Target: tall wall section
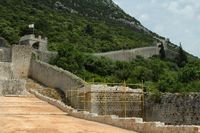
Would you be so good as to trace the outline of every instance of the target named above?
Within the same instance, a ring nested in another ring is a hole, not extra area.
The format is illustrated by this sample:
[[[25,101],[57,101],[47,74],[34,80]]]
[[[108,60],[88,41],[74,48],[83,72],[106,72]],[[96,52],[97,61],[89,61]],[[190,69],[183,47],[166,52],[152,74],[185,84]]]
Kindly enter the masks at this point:
[[[18,77],[23,78],[27,78],[28,76],[30,66],[30,62],[32,54],[32,49],[30,45],[14,45],[12,48],[12,63],[14,67],[13,68],[14,72],[17,76]]]
[[[34,79],[45,85],[53,88],[57,88],[62,90],[66,94],[68,90],[77,89],[79,89],[86,86],[87,84],[82,79],[71,73],[55,66],[53,66],[47,63],[34,59],[32,59],[31,62],[31,64],[29,72],[29,76]]]
[[[156,97],[150,94],[146,95],[145,98],[145,120],[148,121],[159,121],[167,123],[165,124],[180,125],[200,125],[200,93],[194,93],[192,94],[184,94],[186,95],[180,94],[163,94],[160,96],[158,96]]]

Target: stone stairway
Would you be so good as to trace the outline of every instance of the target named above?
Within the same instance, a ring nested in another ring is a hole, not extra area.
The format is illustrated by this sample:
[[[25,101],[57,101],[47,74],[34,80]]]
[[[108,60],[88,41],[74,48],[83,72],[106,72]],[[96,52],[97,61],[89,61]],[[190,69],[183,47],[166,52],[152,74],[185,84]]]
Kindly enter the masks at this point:
[[[26,81],[22,79],[20,79],[14,74],[13,70],[13,66],[11,62],[0,62],[0,96],[18,95],[22,95],[26,94],[25,87]]]

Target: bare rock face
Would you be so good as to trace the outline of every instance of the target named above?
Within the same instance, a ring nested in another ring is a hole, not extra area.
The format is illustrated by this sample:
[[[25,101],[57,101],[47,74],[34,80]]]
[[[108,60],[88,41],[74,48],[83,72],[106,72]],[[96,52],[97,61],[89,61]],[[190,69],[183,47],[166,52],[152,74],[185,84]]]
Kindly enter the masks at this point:
[[[0,47],[4,47],[8,46],[8,44],[7,40],[2,37],[0,37]]]

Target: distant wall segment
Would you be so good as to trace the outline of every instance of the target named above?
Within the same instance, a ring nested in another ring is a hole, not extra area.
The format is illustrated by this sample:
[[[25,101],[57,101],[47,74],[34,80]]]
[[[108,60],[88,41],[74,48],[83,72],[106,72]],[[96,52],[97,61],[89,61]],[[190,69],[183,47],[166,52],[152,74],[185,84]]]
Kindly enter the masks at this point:
[[[136,49],[125,50],[113,51],[102,53],[98,53],[94,54],[95,56],[104,57],[111,59],[115,61],[131,61],[137,58],[137,56],[140,56],[146,59],[147,59],[154,56],[158,56],[160,55],[159,50],[160,52],[160,48],[156,46],[152,46],[153,47],[134,48]],[[177,56],[177,53],[171,50],[167,49],[165,49],[166,54],[166,58],[173,59]]]

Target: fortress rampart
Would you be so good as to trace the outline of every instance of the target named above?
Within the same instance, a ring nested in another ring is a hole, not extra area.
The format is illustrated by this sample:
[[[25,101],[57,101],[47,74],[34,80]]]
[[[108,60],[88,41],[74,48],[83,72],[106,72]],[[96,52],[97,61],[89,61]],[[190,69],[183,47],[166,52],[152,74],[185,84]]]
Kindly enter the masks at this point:
[[[167,131],[181,131],[188,133],[199,132],[199,127],[189,126],[167,126],[163,123],[149,122],[143,122],[141,118],[137,119],[132,117],[141,117],[148,121],[160,121],[176,125],[185,124],[189,125],[200,124],[200,110],[199,112],[200,104],[200,94],[189,94],[185,96],[177,94],[168,94],[160,96],[159,102],[153,100],[149,93],[145,96],[143,92],[136,92],[127,88],[125,92],[123,87],[119,89],[115,87],[91,85],[75,75],[67,71],[47,63],[50,57],[45,57],[45,52],[48,53],[47,51],[42,51],[36,48],[30,43],[27,45],[23,44],[19,45],[15,45],[11,47],[10,54],[6,54],[2,56],[10,60],[10,63],[2,59],[0,65],[0,95],[23,95],[27,93],[25,87],[26,83],[25,79],[30,77],[42,84],[46,86],[62,90],[64,92],[72,107],[78,109],[70,111],[70,115],[81,118],[100,122],[117,126],[128,129],[132,129],[143,132],[148,132],[148,129],[156,133],[163,130]],[[125,55],[124,51],[118,51],[118,54],[115,52],[110,52],[112,56],[113,59],[120,59],[124,61],[132,60],[133,55],[135,57],[143,51],[150,51],[145,53],[145,57],[148,58],[154,54],[158,54],[158,49],[154,47],[150,47],[146,48],[142,48],[133,50],[127,50],[128,58],[124,59]],[[122,119],[118,117],[114,118],[111,116],[107,117],[107,115],[112,115],[114,114],[121,116],[131,117]],[[49,101],[65,110],[69,109],[61,106],[59,102]],[[84,109],[90,112],[78,112]],[[40,95],[48,101],[49,99]],[[124,116],[124,109],[125,108],[126,113]],[[101,115],[94,114],[92,113],[97,113]],[[113,58],[118,55],[119,57]]]
[[[131,61],[135,59],[139,56],[144,57],[142,58],[147,59],[154,56],[159,56],[160,53],[158,52],[160,51],[159,47],[155,46],[150,47],[137,48],[129,50],[124,50],[114,51],[102,53],[96,53],[94,54],[95,56],[104,57],[111,59],[115,61]],[[166,58],[173,59],[177,56],[178,53],[166,48],[165,50],[166,54]]]

